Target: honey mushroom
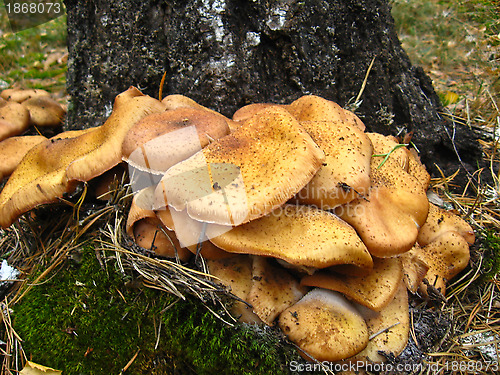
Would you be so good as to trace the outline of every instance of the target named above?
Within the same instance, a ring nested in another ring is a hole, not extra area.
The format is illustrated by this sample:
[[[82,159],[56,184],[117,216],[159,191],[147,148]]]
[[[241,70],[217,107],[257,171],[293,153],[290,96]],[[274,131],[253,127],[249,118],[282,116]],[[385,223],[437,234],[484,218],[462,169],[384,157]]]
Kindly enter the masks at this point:
[[[309,182],[324,160],[324,154],[294,118],[286,111],[276,106],[263,111],[247,120],[232,133],[213,142],[189,158],[171,167],[164,175],[157,189],[158,196],[166,198],[168,205],[178,211],[186,209],[189,216],[196,220],[225,225],[233,225],[245,223],[265,215],[283,204]]]
[[[178,257],[181,261],[187,261],[191,255],[189,251],[181,246],[174,232],[163,226],[161,221],[157,217],[152,208],[154,196],[154,187],[149,187],[138,192],[134,195],[127,219],[126,228],[127,234],[135,240],[135,243],[143,248],[154,251],[156,254],[170,258],[174,258]]]
[[[398,143],[394,137],[364,132],[365,126],[356,115],[323,98],[308,94],[287,105],[258,103],[240,108],[231,120],[181,95],[170,95],[160,101],[143,95],[134,87],[116,97],[112,114],[102,126],[82,131],[62,133],[54,138],[38,140],[15,169],[0,196],[0,225],[6,227],[20,215],[37,205],[54,201],[73,188],[78,181],[88,181],[110,170],[124,160],[133,168],[158,176],[159,183],[135,192],[126,225],[126,232],[137,244],[158,254],[185,262],[200,249],[214,281],[225,285],[237,298],[229,311],[241,321],[254,324],[278,325],[288,338],[300,348],[301,355],[308,360],[384,362],[378,351],[399,355],[408,340],[409,324],[407,291],[427,295],[425,280],[445,293],[446,283],[467,265],[474,232],[464,220],[429,203],[426,194],[430,177],[415,152]],[[42,92],[40,97],[25,100],[45,100]],[[18,95],[10,91],[8,98]]]
[[[121,162],[121,145],[128,129],[142,118],[151,113],[163,111],[165,106],[157,100],[144,95],[135,88],[131,88],[125,92],[117,96],[112,113],[104,125],[84,131],[73,133],[74,137],[65,137],[57,136],[42,142],[31,149],[13,172],[0,194],[0,226],[8,227],[23,213],[39,205],[56,201],[65,193],[73,190],[78,181],[88,181],[113,167]]]
[[[22,134],[29,126],[30,122],[30,115],[28,110],[19,103],[12,101],[7,101],[0,104],[0,141],[4,140],[10,137]]]

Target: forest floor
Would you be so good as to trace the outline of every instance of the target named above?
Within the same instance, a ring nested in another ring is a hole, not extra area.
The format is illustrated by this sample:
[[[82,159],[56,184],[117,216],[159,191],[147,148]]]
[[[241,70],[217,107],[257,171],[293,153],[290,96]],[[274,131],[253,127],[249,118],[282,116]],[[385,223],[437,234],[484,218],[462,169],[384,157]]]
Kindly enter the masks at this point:
[[[436,365],[439,373],[495,373],[485,368],[449,368],[449,363],[493,363],[499,359],[500,325],[500,227],[500,151],[499,146],[500,130],[500,8],[496,0],[391,0],[398,33],[403,46],[413,63],[422,67],[431,78],[445,108],[445,115],[454,121],[463,123],[483,133],[484,158],[489,161],[489,169],[476,172],[476,180],[481,180],[481,175],[489,174],[493,183],[477,185],[471,182],[462,195],[451,194],[449,186],[453,184],[453,176],[443,176],[433,180],[433,189],[467,218],[474,227],[480,240],[472,249],[471,264],[452,284],[446,305],[433,301],[434,307],[453,320],[451,326],[447,318],[440,321],[446,334],[425,360]],[[65,81],[67,57],[65,15],[40,26],[15,33],[10,32],[4,5],[0,4],[0,90],[10,87],[31,88],[42,88],[50,92],[63,104],[67,104]],[[142,301],[143,294],[117,290],[119,295],[134,305]],[[117,288],[116,280],[112,279],[105,287]],[[80,293],[84,288],[78,286],[72,294]],[[152,341],[157,341],[156,332],[151,332]],[[37,277],[44,272],[37,267]],[[157,304],[150,309],[164,309]]]

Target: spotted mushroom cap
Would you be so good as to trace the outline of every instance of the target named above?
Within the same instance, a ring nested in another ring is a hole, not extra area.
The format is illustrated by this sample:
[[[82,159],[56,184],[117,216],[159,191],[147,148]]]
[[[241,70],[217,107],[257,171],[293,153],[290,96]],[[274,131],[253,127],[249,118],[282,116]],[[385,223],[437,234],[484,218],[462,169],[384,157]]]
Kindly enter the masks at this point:
[[[305,95],[291,103],[286,107],[289,112],[299,120],[299,122],[306,121],[330,121],[334,120],[339,121],[345,124],[349,124],[358,127],[361,131],[365,131],[365,126],[361,120],[353,113],[344,109],[334,102],[314,95]]]
[[[420,229],[427,217],[429,204],[424,187],[412,176],[401,167],[401,161],[393,153],[389,158],[379,157],[372,157],[371,166],[371,187],[369,193],[364,197],[357,198],[350,202],[335,209],[335,213],[355,228],[372,255],[379,257],[385,257],[394,256],[408,251],[415,243]],[[379,155],[376,149],[374,150],[375,155]]]
[[[32,148],[43,141],[45,141],[47,138],[43,136],[21,136],[17,137],[11,137],[0,142],[0,174],[4,177],[11,175],[26,153]]]
[[[20,104],[12,101],[8,101],[4,103],[0,103],[0,141],[12,136],[20,135],[29,127],[30,121],[30,115],[28,110]]]
[[[30,124],[39,127],[54,127],[61,126],[65,116],[66,112],[60,104],[49,96],[37,96],[26,100],[21,103],[30,113]]]
[[[446,283],[455,276],[468,265],[470,257],[469,245],[465,239],[458,233],[453,231],[449,231],[442,234],[432,242],[425,246],[420,248],[420,254],[429,266],[426,276],[427,281],[432,285],[441,291],[444,296],[446,293]],[[420,291],[427,296],[427,288],[425,284],[421,284]]]
[[[169,205],[178,211],[186,209],[188,214],[196,220],[223,225],[238,225],[262,217],[283,204],[309,182],[324,161],[324,154],[307,133],[287,111],[277,107],[272,107],[251,118],[232,133],[211,143],[201,151],[170,168],[163,177],[158,187],[157,193],[159,197],[165,196]]]
[[[227,287],[232,294],[244,301],[247,297],[252,286],[252,258],[247,255],[239,255],[229,258],[213,260],[208,260],[207,264],[210,274],[216,277],[215,281]],[[241,301],[234,301],[230,308],[231,313],[241,322],[262,324],[260,319],[252,310],[252,306]]]
[[[304,121],[300,123],[311,137],[325,153],[325,161],[313,178],[297,195],[296,199],[303,204],[311,204],[326,210],[348,202],[367,193],[371,184],[370,177],[370,167],[372,151],[372,145],[370,140],[363,131],[351,123],[335,119],[335,121]]]
[[[35,97],[44,96],[49,97],[50,95],[46,90],[38,89],[24,89],[15,88],[11,89],[5,89],[0,93],[0,97],[8,101],[12,101],[20,103],[24,102],[24,101]]]
[[[339,293],[319,288],[315,288],[296,303],[281,313],[279,320],[279,326],[292,342],[300,348],[299,354],[308,359],[314,358],[318,361],[338,361],[355,355],[365,348],[368,343],[368,331],[365,321],[356,308],[351,304]]]
[[[402,270],[400,262],[397,258],[373,258],[373,269],[365,276],[355,276],[341,275],[328,270],[318,271],[312,275],[304,276],[301,280],[302,285],[319,287],[330,290],[340,292],[350,299],[375,311],[379,311],[389,303],[393,298],[402,279]]]
[[[103,126],[79,133],[71,138],[56,136],[33,147],[26,155],[16,169],[0,194],[0,226],[7,227],[21,214],[38,205],[55,201],[66,192],[72,191],[77,181],[88,181],[117,165],[121,160],[121,145],[128,129],[139,120],[150,113],[164,111],[164,105],[152,98],[144,95],[135,88],[131,88],[125,92],[117,96],[112,114]]]
[[[281,259],[293,265],[320,268],[324,268],[339,264],[351,264],[364,269],[372,269],[372,259],[365,246],[359,238],[353,228],[329,212],[312,207],[286,204],[269,215],[234,228],[209,240],[224,250],[229,252],[268,256]]]
[[[397,357],[404,349],[408,342],[410,330],[410,322],[408,298],[407,291],[403,282],[401,280],[393,298],[383,309],[378,312],[370,310],[363,306],[358,306],[358,309],[364,318],[368,328],[368,332],[370,339],[365,349],[349,359],[350,363],[355,362],[364,361],[368,363],[380,363],[388,361],[386,357],[391,355]],[[379,353],[384,352],[387,356],[383,356]]]
[[[425,222],[419,232],[417,240],[422,247],[432,242],[444,233],[448,231],[453,231],[459,233],[469,244],[473,244],[475,240],[475,236],[474,231],[470,225],[463,219],[461,217],[430,203],[429,206],[429,213]]]
[[[281,267],[273,264],[269,258],[258,256],[253,256],[252,269],[252,286],[245,300],[253,306],[253,310],[264,323],[271,326],[282,311],[294,304],[303,297],[308,290],[308,288],[301,285],[291,274]]]

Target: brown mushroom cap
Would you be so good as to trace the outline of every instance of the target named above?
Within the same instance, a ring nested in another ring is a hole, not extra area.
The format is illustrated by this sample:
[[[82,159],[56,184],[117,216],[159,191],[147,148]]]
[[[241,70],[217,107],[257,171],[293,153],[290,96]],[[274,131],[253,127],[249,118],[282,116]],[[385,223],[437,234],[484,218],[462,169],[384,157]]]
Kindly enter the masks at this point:
[[[361,131],[365,131],[365,126],[361,120],[353,113],[344,109],[334,102],[314,95],[305,95],[291,103],[286,107],[289,112],[298,119],[299,122],[306,121],[339,121],[345,124],[349,124],[358,127]]]
[[[29,112],[32,125],[40,127],[52,127],[61,126],[66,113],[66,112],[58,102],[47,96],[38,96],[26,100],[21,103]]]
[[[154,173],[163,173],[173,165],[185,159],[199,151],[211,141],[218,139],[229,133],[227,122],[222,117],[204,109],[181,108],[147,116],[131,128],[127,134],[122,147],[123,158],[134,167]]]
[[[309,183],[295,196],[301,204],[311,204],[326,210],[348,202],[367,193],[371,183],[370,178],[370,167],[372,151],[372,145],[369,138],[356,125],[336,119],[329,121],[304,121],[300,123],[316,143],[325,152],[325,160],[322,166]]]
[[[429,205],[429,212],[426,220],[419,232],[417,240],[422,247],[434,241],[445,232],[452,231],[459,233],[469,244],[473,244],[475,240],[475,235],[471,226],[464,220],[460,217],[431,203]]]
[[[226,122],[228,126],[231,131],[235,129],[240,125],[236,122],[230,119],[215,111],[203,106],[199,104],[195,101],[185,96],[177,94],[173,94],[165,97],[162,101],[166,106],[166,110],[174,110],[180,108],[192,108],[207,111],[222,118]]]
[[[26,153],[33,147],[47,139],[43,136],[21,136],[17,137],[11,137],[0,142],[0,174],[4,177],[11,175]]]
[[[427,273],[426,278],[430,284],[441,290],[441,294],[445,295],[446,283],[466,267],[470,259],[469,245],[465,239],[458,232],[448,231],[442,234],[432,242],[420,249],[420,254],[429,266]],[[427,286],[421,283],[420,291],[427,296]]]
[[[309,182],[324,160],[324,154],[300,125],[287,111],[277,107],[273,107],[261,112],[244,123],[234,132],[211,143],[198,153],[170,168],[160,182],[157,193],[160,200],[165,197],[169,205],[179,211],[186,209],[189,215],[196,220],[223,225],[238,225],[264,216],[287,201]]]
[[[406,147],[399,147],[400,144],[397,139],[393,136],[386,136],[381,134],[375,133],[366,133],[372,143],[373,147],[373,155],[381,155],[390,154],[390,159],[396,162],[403,170],[408,171],[410,154]],[[374,165],[377,169],[383,161],[384,156],[374,156],[373,159],[375,161]]]
[[[187,249],[181,247],[175,235],[175,233],[164,228],[159,220],[155,218],[145,218],[134,224],[133,231],[133,236],[136,244],[146,249],[152,250],[158,255],[170,258],[174,258],[178,256],[181,261],[186,261],[190,258],[191,254]]]
[[[153,198],[154,188],[150,187],[137,192],[134,196],[128,216],[126,226],[126,230],[127,234],[134,238],[135,242],[141,247],[155,251],[156,254],[172,258],[178,256],[181,261],[186,261],[190,258],[191,254],[188,250],[182,247],[176,237],[174,232],[164,227],[151,207]]]
[[[346,204],[335,209],[335,213],[355,228],[372,255],[380,257],[394,256],[409,251],[416,241],[419,229],[424,223],[427,216],[429,203],[423,186],[416,179],[401,168],[400,162],[391,156],[382,163],[383,157],[373,157],[371,165],[371,177],[372,185],[369,193],[366,197],[358,198]]]
[[[398,256],[401,262],[402,267],[403,271],[403,279],[407,288],[411,293],[415,294],[426,276],[429,269],[429,266],[422,253],[420,246],[416,243],[410,250]]]
[[[242,107],[237,110],[233,115],[232,119],[240,123],[247,120],[254,115],[263,110],[273,106],[283,107],[281,108],[287,109],[288,105],[284,105],[269,103],[253,103]]]
[[[316,288],[309,292],[299,301],[281,313],[279,320],[279,325],[288,338],[307,354],[299,353],[307,359],[309,355],[319,361],[337,361],[353,356],[365,348],[368,342],[368,331],[365,321],[356,309],[340,294],[332,291]]]
[[[349,359],[350,362],[365,361],[371,363],[379,363],[387,361],[387,357],[380,354],[379,352],[383,352],[388,355],[392,355],[396,357],[402,352],[408,343],[410,328],[408,297],[404,282],[400,282],[394,297],[380,312],[374,312],[360,305],[358,309],[364,318],[368,328],[368,332],[370,339],[365,349]]]
[[[46,96],[47,97],[51,95],[47,91],[40,89],[4,89],[0,94],[3,99],[20,103],[31,98],[42,96]]]
[[[75,181],[88,181],[121,162],[121,145],[128,129],[140,119],[151,113],[163,111],[165,107],[160,102],[150,97],[142,95],[137,89],[132,88],[117,96],[113,112],[104,125],[82,133],[78,136],[73,138],[64,138],[57,136],[41,143],[30,150],[16,169],[0,194],[0,226],[7,227],[21,214],[40,204],[47,203],[55,201],[65,193],[73,189]]]
[[[30,120],[30,116],[29,111],[20,104],[16,102],[9,101],[3,104],[0,104],[0,141],[1,141],[11,136],[19,135],[23,133],[29,126]]]
[[[253,306],[254,313],[266,324],[272,326],[275,320],[280,314],[284,310],[294,304],[303,297],[308,290],[306,287],[301,286],[299,282],[281,267],[273,265],[268,258],[257,256],[253,256],[252,271],[252,286],[245,300]]]
[[[422,185],[427,191],[430,183],[431,177],[422,163],[419,156],[414,148],[409,149],[408,169],[408,173],[415,177]]]
[[[302,285],[319,287],[330,290],[340,292],[350,299],[375,311],[379,311],[389,303],[393,298],[402,279],[402,270],[400,262],[397,258],[373,258],[373,270],[365,276],[351,276],[336,274],[331,271],[318,271],[312,275],[304,276],[301,280]]]
[[[286,204],[269,215],[236,227],[225,233],[210,239],[215,245],[228,252],[241,253],[274,257],[294,265],[318,268],[323,268],[338,264],[352,264],[362,268],[370,269],[372,265],[372,259],[365,246],[359,238],[353,228],[331,213],[309,206],[300,206]]]
[[[240,299],[245,300],[251,290],[252,284],[252,258],[247,255],[239,255],[234,257],[216,260],[207,260],[207,264],[210,274],[216,277],[221,284],[229,288],[230,292]],[[240,301],[234,301],[230,309],[231,312],[240,322],[261,324],[262,322],[259,317],[252,311],[252,307]]]

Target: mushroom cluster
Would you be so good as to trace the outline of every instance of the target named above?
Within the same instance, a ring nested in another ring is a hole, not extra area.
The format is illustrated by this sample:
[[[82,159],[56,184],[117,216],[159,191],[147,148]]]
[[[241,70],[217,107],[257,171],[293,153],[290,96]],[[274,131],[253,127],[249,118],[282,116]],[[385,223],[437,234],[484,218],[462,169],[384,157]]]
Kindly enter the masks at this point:
[[[37,144],[46,139],[44,135],[36,135],[19,137],[31,127],[37,127],[39,134],[44,133],[42,130],[49,128],[54,129],[61,128],[66,112],[62,106],[55,100],[50,95],[47,91],[39,89],[5,89],[0,94],[0,181],[11,174],[26,152]]]
[[[407,290],[425,296],[430,285],[445,294],[446,283],[467,265],[474,232],[463,219],[428,202],[426,193],[431,179],[414,150],[403,145],[394,137],[365,132],[365,126],[357,116],[328,100],[312,95],[304,96],[287,105],[257,103],[240,108],[230,119],[181,95],[169,95],[160,102],[132,88],[116,97],[112,114],[102,126],[81,131],[61,133],[34,146],[15,169],[0,195],[0,226],[7,227],[23,213],[38,205],[55,201],[79,182],[95,178],[123,162],[128,163],[130,183],[135,192],[125,229],[139,246],[186,263],[194,254],[205,257],[211,276],[238,298],[230,309],[242,322],[278,326],[299,348],[304,358],[322,361],[385,361],[382,352],[396,356],[406,347],[410,328]]]

